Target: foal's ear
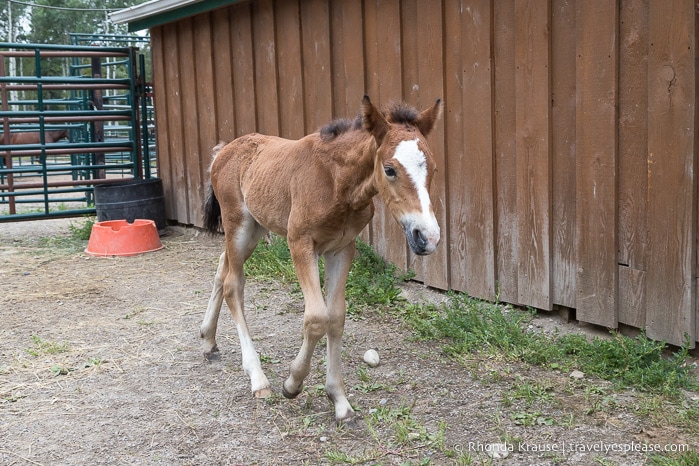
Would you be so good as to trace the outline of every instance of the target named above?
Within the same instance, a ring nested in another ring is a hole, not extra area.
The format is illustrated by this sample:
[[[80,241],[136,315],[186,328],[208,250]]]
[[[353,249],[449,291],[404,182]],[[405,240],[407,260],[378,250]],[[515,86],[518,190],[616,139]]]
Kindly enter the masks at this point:
[[[443,107],[441,99],[437,99],[435,105],[432,107],[428,108],[421,112],[415,124],[423,135],[426,136],[430,133],[434,126],[434,125],[441,116]]]
[[[364,128],[373,135],[376,140],[378,145],[381,145],[383,139],[389,128],[389,124],[384,116],[373,104],[368,96],[364,95],[362,102],[362,116]]]

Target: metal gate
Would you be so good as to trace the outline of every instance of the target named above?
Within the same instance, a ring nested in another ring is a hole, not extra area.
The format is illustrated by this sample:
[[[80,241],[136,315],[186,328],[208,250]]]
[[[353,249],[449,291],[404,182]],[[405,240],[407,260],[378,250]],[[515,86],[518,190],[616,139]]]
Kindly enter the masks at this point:
[[[146,82],[143,56],[137,56],[137,48],[75,45],[48,45],[0,43],[0,123],[0,222],[28,219],[95,214],[93,191],[95,185],[133,179],[150,178],[155,172],[149,148],[153,134],[151,92]]]

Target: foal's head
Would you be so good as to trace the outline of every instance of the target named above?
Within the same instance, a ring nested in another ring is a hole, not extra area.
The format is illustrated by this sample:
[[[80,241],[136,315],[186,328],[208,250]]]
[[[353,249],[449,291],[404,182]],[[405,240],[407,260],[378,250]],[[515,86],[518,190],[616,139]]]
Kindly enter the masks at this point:
[[[362,103],[363,125],[375,138],[378,148],[374,166],[374,180],[382,199],[394,218],[402,227],[411,248],[416,255],[427,255],[435,251],[440,240],[440,229],[433,211],[428,191],[436,166],[425,138],[441,115],[442,107],[439,99],[433,107],[420,112],[402,104],[394,104],[385,115],[372,104],[368,96],[364,96]]]

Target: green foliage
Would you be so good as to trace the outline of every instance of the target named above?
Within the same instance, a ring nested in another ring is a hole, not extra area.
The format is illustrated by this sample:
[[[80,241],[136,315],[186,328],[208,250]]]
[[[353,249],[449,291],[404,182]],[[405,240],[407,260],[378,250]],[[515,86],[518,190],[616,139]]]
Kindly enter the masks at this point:
[[[61,343],[46,341],[36,335],[32,335],[31,338],[34,346],[24,350],[29,354],[35,357],[46,355],[50,355],[62,353],[70,351],[70,346],[67,342]]]
[[[478,351],[531,363],[543,365],[550,363],[555,356],[553,349],[546,346],[544,336],[537,334],[523,331],[523,327],[530,322],[533,314],[512,309],[470,298],[464,294],[451,293],[446,304],[441,305],[429,304],[409,305],[405,317],[414,327],[419,337],[425,339],[449,339],[444,351],[452,356]]]
[[[287,243],[282,237],[275,235],[270,235],[269,240],[262,240],[257,247],[249,259],[245,262],[244,267],[245,275],[264,280],[276,280],[285,284],[295,283],[297,279],[291,258],[291,255]]]
[[[141,3],[146,0],[37,0],[32,3],[56,8],[47,8],[38,6],[31,8],[30,23],[31,29],[28,34],[29,42],[44,44],[69,44],[68,33],[123,34],[127,32],[126,25],[114,25],[109,19],[107,10],[116,10]]]
[[[699,385],[690,373],[690,367],[684,363],[689,356],[685,347],[666,357],[667,348],[664,343],[651,340],[644,333],[635,338],[614,334],[608,339],[596,338],[589,340],[583,335],[573,334],[560,337],[551,337],[538,332],[528,331],[527,327],[534,315],[534,311],[524,311],[478,300],[459,293],[450,293],[445,304],[408,304],[401,296],[397,283],[411,277],[400,273],[394,265],[387,263],[366,244],[358,240],[357,253],[348,277],[347,296],[350,314],[357,314],[369,308],[386,310],[398,315],[412,325],[419,339],[444,340],[444,353],[457,357],[477,353],[562,370],[576,369],[612,382],[620,388],[629,387],[652,393],[676,395],[681,388],[697,390]],[[262,242],[245,265],[246,273],[257,278],[278,280],[285,283],[296,283],[296,277],[287,244],[283,238],[273,236],[269,242]],[[372,385],[364,381],[366,390]],[[320,272],[322,276],[323,270],[321,261]]]
[[[652,466],[694,466],[699,465],[699,452],[693,451],[689,451],[669,456],[654,455],[649,458],[650,462],[648,464]]]
[[[614,333],[612,339],[602,339],[598,338],[588,341],[582,335],[569,335],[559,338],[559,343],[563,358],[572,357],[582,371],[614,382],[621,387],[633,387],[644,391],[671,394],[675,394],[679,388],[697,388],[696,381],[692,379],[685,361],[689,356],[685,347],[667,357],[663,353],[668,350],[665,343],[648,339],[644,333],[634,339]]]
[[[348,277],[347,290],[347,297],[351,314],[371,307],[390,306],[405,300],[400,296],[400,289],[396,286],[397,282],[408,280],[413,276],[409,273],[405,274],[399,272],[396,266],[387,262],[372,250],[370,245],[358,240],[357,245],[357,253]]]
[[[396,285],[399,281],[408,279],[411,275],[405,274],[399,274],[395,266],[386,262],[372,250],[370,246],[358,240],[357,245],[357,254],[353,263],[348,277],[346,295],[349,306],[349,313],[355,315],[369,308],[390,306],[402,301],[400,290]],[[274,280],[287,284],[298,284],[290,252],[286,242],[283,238],[276,235],[271,235],[269,240],[262,240],[245,264],[244,268],[246,275],[257,279],[268,280]],[[319,266],[319,272],[322,278],[324,271],[323,261],[321,258]]]
[[[95,217],[86,217],[82,223],[72,223],[68,226],[71,238],[76,240],[85,241],[89,240],[91,234],[92,228],[95,222]]]
[[[561,337],[549,337],[541,333],[528,331],[526,327],[532,317],[531,313],[473,299],[463,294],[452,294],[445,305],[409,305],[404,318],[413,325],[419,338],[426,339],[445,339],[445,353],[457,356],[477,352],[552,368],[568,369],[575,368],[583,372],[611,381],[621,388],[627,387],[649,392],[673,395],[678,393],[680,388],[698,389],[697,381],[690,374],[690,368],[685,363],[689,353],[684,348],[667,357],[664,353],[668,350],[664,343],[650,340],[643,333],[634,339],[614,333],[610,339],[595,338],[589,341],[584,335],[574,334]]]

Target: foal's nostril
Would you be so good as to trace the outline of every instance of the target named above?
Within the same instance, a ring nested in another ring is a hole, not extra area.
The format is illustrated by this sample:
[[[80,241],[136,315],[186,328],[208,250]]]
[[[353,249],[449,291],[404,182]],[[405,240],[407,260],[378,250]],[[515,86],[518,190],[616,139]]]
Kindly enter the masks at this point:
[[[417,228],[413,230],[413,236],[415,243],[420,249],[424,249],[427,245],[428,242],[426,237],[425,236],[422,231]]]

